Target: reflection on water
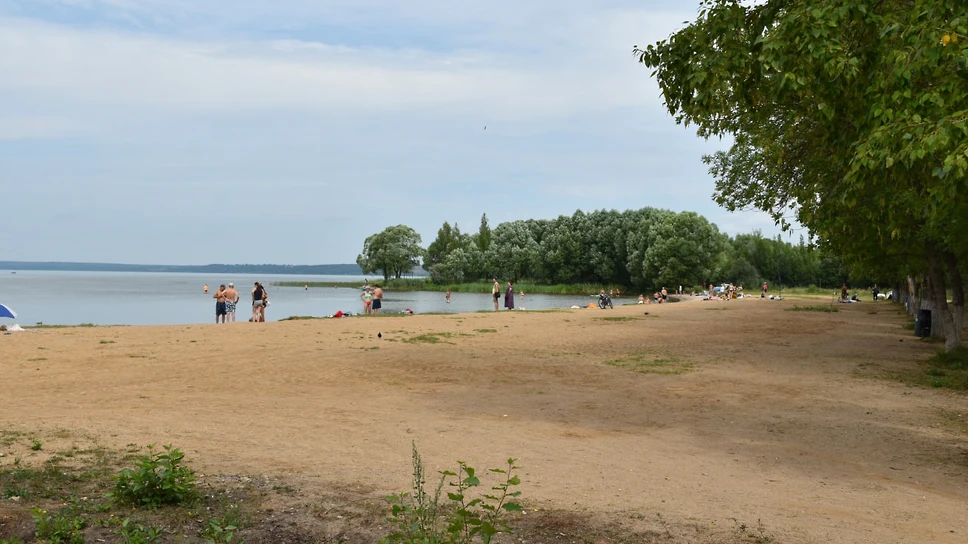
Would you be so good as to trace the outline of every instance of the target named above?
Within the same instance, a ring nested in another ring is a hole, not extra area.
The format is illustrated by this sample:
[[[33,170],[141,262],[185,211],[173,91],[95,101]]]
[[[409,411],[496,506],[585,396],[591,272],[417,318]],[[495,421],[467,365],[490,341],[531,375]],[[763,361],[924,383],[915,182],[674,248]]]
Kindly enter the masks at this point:
[[[0,302],[16,309],[20,325],[45,324],[121,324],[125,325],[180,324],[214,322],[215,302],[212,295],[220,284],[234,282],[242,297],[238,307],[237,320],[245,321],[251,316],[250,293],[254,281],[268,285],[271,303],[267,312],[267,320],[273,321],[291,316],[327,316],[339,311],[357,313],[362,311],[359,288],[285,288],[271,286],[278,281],[319,282],[363,282],[363,278],[347,276],[318,276],[228,275],[161,273],[33,271],[0,271]],[[449,304],[443,292],[400,292],[386,291],[384,303],[384,313],[399,313],[409,308],[416,313],[459,313],[494,310],[490,294],[453,293]],[[528,295],[516,298],[515,304],[518,309],[549,309],[583,305],[595,300],[592,296]],[[211,291],[207,294],[202,290],[206,283]],[[0,324],[12,322],[7,319],[0,319]]]

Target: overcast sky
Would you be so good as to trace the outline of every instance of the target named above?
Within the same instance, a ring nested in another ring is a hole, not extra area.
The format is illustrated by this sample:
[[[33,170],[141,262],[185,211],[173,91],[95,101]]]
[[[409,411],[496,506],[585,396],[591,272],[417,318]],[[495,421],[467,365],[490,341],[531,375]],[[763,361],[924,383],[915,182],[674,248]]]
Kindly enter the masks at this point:
[[[584,210],[652,207],[697,211],[732,235],[758,229],[771,236],[779,232],[765,213],[727,213],[710,200],[714,184],[700,158],[726,144],[702,140],[667,115],[649,69],[634,62],[630,48],[665,38],[695,16],[698,0],[552,0],[465,2],[419,0],[0,0],[0,197],[5,227],[0,239],[0,259],[180,264],[353,262],[366,236],[401,222],[415,228],[429,245],[444,220],[473,232],[486,211],[492,227],[507,220],[556,217]]]

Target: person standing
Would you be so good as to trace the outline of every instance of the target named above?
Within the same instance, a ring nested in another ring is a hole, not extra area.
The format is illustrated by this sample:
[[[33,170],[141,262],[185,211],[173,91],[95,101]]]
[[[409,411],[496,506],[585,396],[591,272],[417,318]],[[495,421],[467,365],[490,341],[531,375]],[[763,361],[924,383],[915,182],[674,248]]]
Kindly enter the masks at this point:
[[[446,303],[448,303],[448,305],[451,301],[451,291],[449,288],[446,292]]]
[[[262,288],[262,305],[260,309],[260,322],[266,322],[266,312],[269,305],[270,304],[267,290],[264,285],[260,284]]]
[[[877,303],[879,292],[879,290],[876,283],[875,283],[872,290],[873,296],[873,301]]]
[[[255,282],[251,293],[252,301],[252,316],[250,320],[252,322],[259,322],[262,316],[263,300],[265,293],[264,289],[259,282]]]
[[[229,282],[228,288],[225,292],[226,300],[225,299],[226,309],[226,321],[231,322],[236,322],[236,312],[237,304],[240,299],[238,292],[234,287],[234,283]]]
[[[512,281],[509,280],[507,288],[505,292],[504,301],[505,308],[508,310],[514,310],[514,289]]]
[[[217,325],[220,321],[224,324],[226,315],[226,288],[224,284],[222,284],[217,292],[212,295],[216,300],[216,312],[215,321]]]
[[[496,277],[494,279],[493,277],[492,296],[495,311],[499,311],[499,301],[501,290],[500,284]]]
[[[372,313],[372,300],[373,294],[371,289],[367,289],[362,292],[360,297],[363,302],[363,312],[366,316]]]
[[[373,314],[379,314],[382,308],[383,290],[379,284],[375,284],[373,291],[372,310]]]

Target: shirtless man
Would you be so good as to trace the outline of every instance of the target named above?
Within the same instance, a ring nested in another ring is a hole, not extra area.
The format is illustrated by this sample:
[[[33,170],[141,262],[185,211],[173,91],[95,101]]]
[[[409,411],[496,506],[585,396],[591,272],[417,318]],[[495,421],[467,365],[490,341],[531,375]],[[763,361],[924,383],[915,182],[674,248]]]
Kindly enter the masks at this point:
[[[377,314],[381,313],[383,295],[383,291],[379,283],[374,285],[372,300],[372,313]]]
[[[499,300],[501,292],[501,288],[500,284],[497,279],[498,278],[493,278],[492,295],[494,307],[494,311],[499,311]]]
[[[216,314],[215,321],[217,325],[221,319],[221,323],[225,324],[226,314],[226,288],[224,283],[213,296],[216,300]]]
[[[227,315],[226,320],[230,322],[236,322],[236,306],[240,299],[238,292],[234,287],[234,283],[230,282],[225,292],[226,300],[226,313]]]

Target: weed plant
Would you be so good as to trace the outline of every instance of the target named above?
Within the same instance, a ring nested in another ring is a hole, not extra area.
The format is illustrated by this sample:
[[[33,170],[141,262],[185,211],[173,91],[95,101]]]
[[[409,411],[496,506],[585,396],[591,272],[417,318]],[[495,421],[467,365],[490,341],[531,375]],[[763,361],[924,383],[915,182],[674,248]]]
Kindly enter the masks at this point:
[[[523,511],[521,507],[515,500],[522,493],[511,489],[520,484],[520,478],[513,473],[520,467],[515,465],[515,459],[508,459],[506,468],[491,468],[489,472],[502,475],[502,481],[476,497],[470,497],[473,490],[481,485],[475,469],[458,460],[458,472],[441,471],[441,477],[432,494],[427,492],[423,464],[414,442],[412,446],[413,480],[411,492],[392,495],[386,500],[392,505],[387,521],[395,528],[393,533],[383,539],[383,544],[469,544],[478,540],[485,544],[490,543],[495,535],[502,533],[511,533],[510,528],[504,517],[507,513]],[[445,484],[448,490],[445,502],[441,497]]]
[[[194,472],[182,464],[185,455],[181,450],[170,445],[164,446],[164,452],[155,452],[153,445],[149,445],[147,455],[138,456],[135,461],[136,469],[126,468],[120,471],[116,477],[116,484],[112,497],[120,503],[151,508],[155,508],[165,505],[176,505],[191,503],[196,497]]]
[[[74,514],[70,508],[62,509],[58,514],[52,514],[45,510],[36,507],[31,510],[36,526],[36,537],[49,544],[84,544],[85,541],[83,531],[87,524],[86,520]]]

